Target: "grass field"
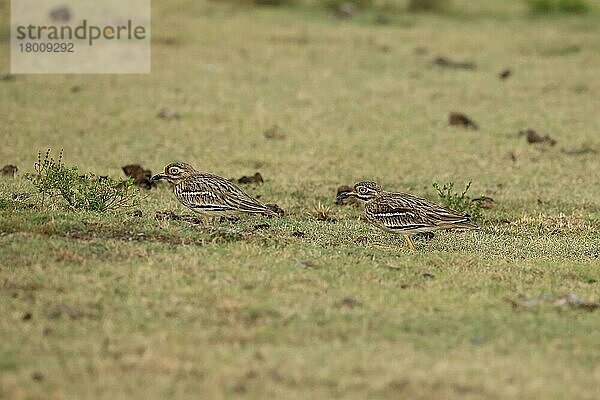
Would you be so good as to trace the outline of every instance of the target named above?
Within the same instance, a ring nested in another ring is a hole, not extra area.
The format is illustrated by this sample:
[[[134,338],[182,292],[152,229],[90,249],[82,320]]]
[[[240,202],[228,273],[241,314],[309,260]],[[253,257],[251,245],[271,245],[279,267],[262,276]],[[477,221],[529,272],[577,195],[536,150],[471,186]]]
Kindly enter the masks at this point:
[[[17,164],[17,177],[0,177],[0,314],[0,399],[324,398],[499,399],[600,399],[600,309],[555,304],[557,297],[573,294],[591,301],[600,300],[600,76],[600,29],[598,9],[587,15],[532,17],[520,1],[456,1],[446,15],[395,13],[387,24],[377,24],[371,12],[343,22],[316,8],[246,8],[213,1],[153,1],[152,74],[124,76],[22,76],[0,81],[0,164]],[[141,193],[140,215],[131,212],[90,213],[58,207],[32,208],[8,200],[14,193],[34,192],[23,173],[32,171],[38,150],[64,149],[65,162],[84,171],[121,178],[123,164],[140,163],[156,172],[177,159],[229,178],[261,172],[265,184],[244,187],[263,201],[277,203],[288,212],[281,220],[250,217],[212,227],[155,218],[157,212],[187,213],[165,185]],[[417,251],[360,220],[361,207],[334,205],[337,186],[372,178],[388,189],[407,191],[439,201],[431,182],[473,183],[469,194],[493,197],[497,207],[483,211],[480,231],[462,233],[440,232],[431,240],[417,240]],[[447,125],[450,111],[464,112],[480,125],[479,131]],[[557,145],[529,144],[518,132],[528,127],[550,135]],[[441,67],[431,62],[437,57],[476,63],[475,70]],[[157,111],[166,107],[179,113],[180,119],[157,119]],[[0,34],[0,59],[8,60],[7,33]],[[333,221],[319,221],[315,207],[326,205]],[[2,32],[8,32],[7,1],[1,1]],[[267,139],[263,133],[275,124],[284,138]],[[502,81],[497,75],[508,67],[514,73]]]

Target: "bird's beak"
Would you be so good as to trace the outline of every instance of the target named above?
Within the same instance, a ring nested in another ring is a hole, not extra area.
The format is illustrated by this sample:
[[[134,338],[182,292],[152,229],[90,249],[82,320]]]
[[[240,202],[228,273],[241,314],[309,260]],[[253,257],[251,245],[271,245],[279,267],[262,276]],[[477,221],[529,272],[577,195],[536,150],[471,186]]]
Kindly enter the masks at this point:
[[[351,191],[347,192],[342,192],[337,195],[336,199],[339,200],[343,200],[351,197],[355,197],[358,195],[354,192]]]
[[[161,180],[166,178],[166,175],[162,173],[159,173],[151,177],[151,181],[156,181]]]

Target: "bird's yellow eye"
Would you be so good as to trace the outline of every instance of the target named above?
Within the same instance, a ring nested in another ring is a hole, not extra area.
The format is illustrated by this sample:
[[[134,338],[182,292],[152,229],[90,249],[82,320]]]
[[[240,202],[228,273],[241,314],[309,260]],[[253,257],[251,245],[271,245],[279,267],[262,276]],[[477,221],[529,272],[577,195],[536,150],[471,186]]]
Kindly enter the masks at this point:
[[[361,194],[367,194],[368,190],[366,187],[362,186],[361,186],[357,188],[358,193]]]
[[[180,169],[176,167],[171,167],[169,170],[169,174],[172,175],[176,175],[180,173]]]

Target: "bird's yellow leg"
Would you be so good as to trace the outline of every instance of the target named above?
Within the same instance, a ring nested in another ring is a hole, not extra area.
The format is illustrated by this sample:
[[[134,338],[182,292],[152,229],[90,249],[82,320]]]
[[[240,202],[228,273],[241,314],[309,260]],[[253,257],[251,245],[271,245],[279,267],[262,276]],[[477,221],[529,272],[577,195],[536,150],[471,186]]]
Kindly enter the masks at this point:
[[[406,241],[408,246],[411,250],[415,250],[416,249],[414,243],[412,239],[409,235],[404,235],[405,241]]]

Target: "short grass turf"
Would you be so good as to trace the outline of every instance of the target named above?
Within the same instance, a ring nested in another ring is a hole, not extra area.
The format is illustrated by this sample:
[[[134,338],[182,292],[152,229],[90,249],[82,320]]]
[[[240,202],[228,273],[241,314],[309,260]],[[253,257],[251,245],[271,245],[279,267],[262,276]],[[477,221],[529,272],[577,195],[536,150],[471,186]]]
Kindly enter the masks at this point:
[[[0,397],[8,399],[316,398],[515,399],[596,399],[600,397],[600,312],[542,304],[530,308],[511,305],[520,296],[560,296],[570,293],[595,302],[600,298],[600,249],[600,139],[600,32],[597,10],[586,16],[529,17],[520,1],[455,2],[447,15],[394,14],[389,24],[377,25],[375,14],[364,13],[352,21],[339,21],[317,8],[246,8],[228,3],[183,1],[153,2],[153,74],[145,76],[21,76],[0,82],[0,162],[19,166],[17,177],[0,177]],[[57,206],[41,209],[10,201],[13,194],[34,191],[24,177],[41,149],[64,149],[66,163],[101,175],[122,176],[121,165],[137,162],[156,171],[175,159],[189,162],[201,169],[233,178],[261,171],[266,183],[246,189],[266,202],[276,202],[288,212],[279,220],[251,217],[210,227],[154,218],[157,212],[186,213],[165,186],[142,192],[141,215],[130,210],[100,214],[73,211]],[[407,251],[401,239],[373,229],[360,220],[360,207],[333,205],[336,186],[373,178],[389,189],[409,191],[437,200],[431,182],[473,182],[471,194],[493,197],[497,207],[485,211],[478,232],[438,233],[431,241],[417,240],[417,251]],[[517,131],[531,127],[557,140],[556,146],[530,145]],[[480,125],[479,131],[447,126],[448,112],[463,111]],[[436,56],[477,63],[476,70],[444,68],[431,64]],[[164,106],[181,114],[179,119],[167,120],[155,117]],[[263,133],[275,124],[284,138],[267,140]],[[2,33],[1,60],[8,59],[7,35]],[[506,81],[496,75],[507,67],[514,72]],[[320,221],[315,207],[327,213],[330,221]]]

